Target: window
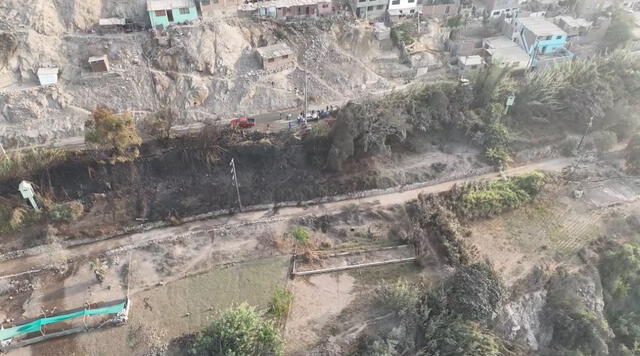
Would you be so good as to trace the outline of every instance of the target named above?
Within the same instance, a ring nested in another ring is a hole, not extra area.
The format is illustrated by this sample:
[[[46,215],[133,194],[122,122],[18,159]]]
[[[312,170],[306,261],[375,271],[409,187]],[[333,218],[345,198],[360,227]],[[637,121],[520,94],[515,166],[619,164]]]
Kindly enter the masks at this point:
[[[398,5],[400,4],[400,0],[392,0],[391,4],[394,5]]]
[[[366,2],[366,0],[359,0],[360,3]]]
[[[382,10],[384,9],[384,5],[377,5],[376,8],[378,10]]]
[[[179,11],[179,13],[185,15],[183,14],[188,14],[190,13],[190,9],[188,8],[180,8]]]
[[[160,11],[155,11],[155,16],[159,17],[163,17],[166,16],[166,11],[164,10],[158,10]]]
[[[500,11],[498,10],[494,11],[493,10],[492,16],[498,16],[500,15]]]
[[[330,6],[327,4],[322,4],[322,8],[327,8]]]
[[[289,57],[289,55],[285,55],[281,58],[286,59],[290,58]]]
[[[413,3],[416,1],[414,0],[408,0],[408,3]]]
[[[546,40],[552,40],[553,38],[553,36],[551,35],[549,36],[548,37],[547,35]]]
[[[557,41],[558,40],[561,40],[563,38],[561,37],[563,36],[560,35],[556,36]]]
[[[374,7],[372,6],[368,6],[367,9],[367,11],[373,11],[374,9]]]
[[[202,0],[200,1],[201,5],[202,5],[206,6],[211,4],[211,0]]]
[[[411,9],[410,11],[410,15],[411,14],[415,13],[415,9]]]
[[[276,61],[275,60],[274,58],[268,58],[267,61],[268,63],[272,63]]]

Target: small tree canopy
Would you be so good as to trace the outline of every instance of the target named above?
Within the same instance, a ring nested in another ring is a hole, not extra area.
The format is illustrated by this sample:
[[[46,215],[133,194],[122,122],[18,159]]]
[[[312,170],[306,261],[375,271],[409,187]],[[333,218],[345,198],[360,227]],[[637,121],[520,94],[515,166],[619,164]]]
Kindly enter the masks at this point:
[[[190,354],[200,356],[274,356],[283,355],[283,342],[278,330],[269,322],[262,319],[252,306],[243,303],[226,311],[201,334],[190,349]]]
[[[85,140],[87,143],[94,144],[97,148],[110,151],[110,157],[112,161],[127,161],[135,159],[139,153],[137,148],[142,141],[135,128],[134,121],[132,115],[128,112],[118,115],[103,107],[98,107],[93,113],[91,119],[85,123]]]

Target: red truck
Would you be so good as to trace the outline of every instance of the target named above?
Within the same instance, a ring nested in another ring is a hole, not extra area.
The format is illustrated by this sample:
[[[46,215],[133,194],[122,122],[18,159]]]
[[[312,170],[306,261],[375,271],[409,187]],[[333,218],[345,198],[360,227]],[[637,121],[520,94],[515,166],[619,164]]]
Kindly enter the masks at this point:
[[[232,127],[249,128],[255,126],[255,119],[253,118],[241,117],[236,119],[232,119],[230,123]]]

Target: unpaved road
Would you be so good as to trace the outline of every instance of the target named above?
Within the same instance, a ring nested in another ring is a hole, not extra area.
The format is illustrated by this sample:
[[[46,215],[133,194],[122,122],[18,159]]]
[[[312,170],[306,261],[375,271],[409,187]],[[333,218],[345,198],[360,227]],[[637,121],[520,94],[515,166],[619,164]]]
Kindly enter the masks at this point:
[[[256,223],[267,223],[273,221],[279,221],[309,215],[317,215],[332,214],[346,207],[354,205],[362,207],[376,208],[399,204],[415,199],[421,193],[434,193],[448,190],[454,185],[480,179],[493,179],[497,177],[498,173],[490,173],[446,182],[416,189],[361,198],[351,199],[302,207],[291,207],[281,208],[275,212],[271,209],[243,213],[187,223],[179,226],[159,228],[139,233],[135,233],[93,243],[69,248],[68,253],[68,258],[75,260],[83,257],[103,254],[113,250],[128,250],[155,243],[205,234],[210,234],[217,230],[224,230],[228,231],[238,226]],[[42,253],[11,260],[0,263],[1,278],[8,278],[13,275],[46,267],[50,264],[50,253]],[[537,170],[542,170],[558,172],[573,162],[572,158],[558,158],[529,164],[506,170],[505,175],[517,175]]]

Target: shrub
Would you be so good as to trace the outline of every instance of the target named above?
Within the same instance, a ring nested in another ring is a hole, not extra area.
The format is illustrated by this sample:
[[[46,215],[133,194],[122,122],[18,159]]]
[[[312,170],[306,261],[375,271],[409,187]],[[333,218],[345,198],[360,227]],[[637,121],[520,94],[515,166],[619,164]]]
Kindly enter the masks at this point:
[[[59,204],[55,204],[48,209],[48,215],[50,220],[57,222],[68,223],[77,219],[81,215],[83,211],[83,204],[77,201],[72,202]]]
[[[283,342],[278,330],[270,323],[260,317],[253,307],[243,303],[226,311],[205,330],[197,338],[190,349],[190,354],[200,356],[239,356],[244,355],[267,356],[274,356],[283,355]]]
[[[274,292],[271,302],[269,311],[279,320],[284,320],[287,316],[290,308],[293,301],[293,294],[288,290],[284,288],[277,288]]]
[[[445,355],[468,356],[503,356],[508,354],[499,338],[489,331],[472,322],[458,320],[454,319],[446,322],[442,327],[435,329],[435,332],[429,336],[425,350],[427,355]]]
[[[384,280],[376,287],[376,296],[380,304],[386,308],[399,314],[403,314],[415,308],[418,300],[418,290],[405,279],[400,279],[393,283],[390,283]]]
[[[290,233],[291,237],[299,244],[303,246],[304,246],[308,245],[309,241],[309,233],[304,227],[300,226],[296,226]]]
[[[127,112],[120,115],[116,115],[106,108],[98,107],[92,114],[92,118],[85,123],[85,141],[96,146],[97,149],[109,150],[109,159],[113,162],[125,162],[135,159],[139,153],[138,148],[142,141],[135,129],[133,116]]]
[[[545,180],[545,174],[538,172],[535,172],[521,176],[512,177],[508,179],[496,181],[483,186],[469,186],[462,195],[459,213],[460,216],[471,217],[485,217],[494,215],[510,209],[516,208],[531,201],[538,193],[544,184]]]

